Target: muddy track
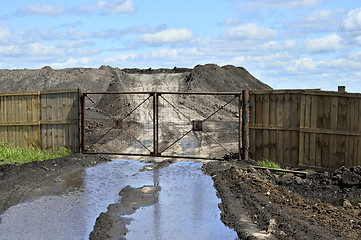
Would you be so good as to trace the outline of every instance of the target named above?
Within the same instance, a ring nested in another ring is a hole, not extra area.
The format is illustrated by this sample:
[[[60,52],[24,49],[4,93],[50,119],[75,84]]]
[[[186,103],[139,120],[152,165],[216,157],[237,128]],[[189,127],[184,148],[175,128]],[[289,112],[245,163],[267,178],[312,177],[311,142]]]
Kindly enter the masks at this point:
[[[287,174],[274,174],[268,171],[254,169],[251,162],[214,161],[203,164],[203,171],[212,177],[218,196],[222,202],[219,206],[222,212],[220,217],[224,224],[236,230],[239,239],[361,239],[361,191],[358,180],[352,182],[360,176],[359,172],[360,168],[340,169],[332,173],[320,173],[310,174],[306,179]],[[107,157],[96,155],[75,155],[71,156],[42,162],[35,162],[19,166],[11,165],[0,165],[0,213],[17,204],[35,199],[45,195],[54,195],[63,193],[72,190],[63,186],[65,180],[63,176],[76,171],[105,162],[110,161]],[[133,212],[140,207],[152,205],[159,190],[154,186],[144,186],[139,188],[125,187],[119,194],[122,200],[117,203],[109,205],[107,212],[100,214],[97,220],[91,235],[91,239],[112,239],[112,236],[124,236],[127,231],[126,227],[130,220],[126,216]],[[157,159],[158,163],[151,163],[151,168],[161,168],[169,166],[174,161],[161,161]],[[148,165],[141,171],[147,171]]]
[[[87,167],[94,166],[100,163],[109,161],[110,160],[109,156],[91,155],[85,155],[77,154],[71,156],[40,162],[33,162],[20,165],[0,165],[0,190],[1,194],[0,201],[0,214],[2,213],[10,207],[20,203],[35,199],[45,195],[52,195],[61,194],[61,191],[66,191],[70,190],[59,187],[63,181],[62,175],[70,173]]]
[[[325,185],[325,174],[311,174],[306,180],[292,175],[283,175],[273,174],[268,171],[259,171],[250,166],[246,168],[230,164],[226,168],[223,163],[221,168],[213,165],[217,165],[221,163],[213,163],[205,166],[206,172],[212,176],[215,186],[222,201],[222,221],[227,225],[235,229],[241,239],[267,239],[271,238],[280,239],[360,239],[361,235],[361,189],[356,186],[349,188],[340,187],[338,181],[330,181],[338,172],[329,175],[330,182]],[[342,202],[342,205],[333,205],[326,201],[329,191],[324,189],[333,189],[332,202]],[[354,200],[352,204],[346,197]],[[323,197],[324,201],[319,200]]]

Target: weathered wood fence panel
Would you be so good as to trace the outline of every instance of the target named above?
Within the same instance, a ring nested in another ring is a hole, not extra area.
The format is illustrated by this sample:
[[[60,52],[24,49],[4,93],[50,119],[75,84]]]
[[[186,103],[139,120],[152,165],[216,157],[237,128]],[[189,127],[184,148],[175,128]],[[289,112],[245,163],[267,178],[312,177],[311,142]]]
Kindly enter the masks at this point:
[[[7,142],[14,146],[33,148],[38,148],[47,151],[55,151],[65,147],[75,152],[79,152],[80,148],[80,100],[81,93],[77,90],[69,91],[51,91],[29,92],[7,93],[0,93],[0,142]]]
[[[350,166],[361,165],[361,119],[358,117],[361,112],[361,95],[344,93],[307,90],[286,90],[266,91],[256,90],[250,92],[250,157],[257,160],[264,159],[270,159],[282,164],[291,166],[300,165],[312,166],[328,168],[337,168],[343,166]]]

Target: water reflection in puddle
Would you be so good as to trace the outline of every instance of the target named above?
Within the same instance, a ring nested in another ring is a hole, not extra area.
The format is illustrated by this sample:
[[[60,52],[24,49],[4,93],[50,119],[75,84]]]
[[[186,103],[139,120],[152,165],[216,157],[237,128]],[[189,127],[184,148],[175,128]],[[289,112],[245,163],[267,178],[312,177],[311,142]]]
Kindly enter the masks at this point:
[[[236,233],[224,226],[220,219],[220,212],[218,208],[219,199],[216,196],[216,191],[213,187],[213,182],[211,177],[204,175],[200,169],[201,163],[179,162],[159,170],[159,176],[154,177],[156,186],[158,180],[161,187],[158,199],[158,203],[152,206],[139,209],[131,216],[134,220],[127,227],[129,231],[126,236],[127,239],[237,239]],[[153,172],[156,175],[157,171]]]
[[[157,204],[139,209],[131,216],[134,220],[126,227],[130,230],[126,237],[128,239],[236,239],[236,233],[224,226],[220,220],[220,212],[217,205],[219,202],[210,177],[202,174],[199,163],[182,162],[173,164],[165,168],[146,171],[138,171],[146,165],[138,161],[126,160],[117,160],[81,171],[74,172],[64,177],[63,181],[54,188],[66,189],[66,194],[58,196],[44,196],[12,207],[0,216],[0,238],[5,240],[26,239],[87,239],[94,226],[96,219],[101,212],[106,212],[109,204],[119,202],[119,191],[128,185],[139,187],[146,185],[161,185]]]

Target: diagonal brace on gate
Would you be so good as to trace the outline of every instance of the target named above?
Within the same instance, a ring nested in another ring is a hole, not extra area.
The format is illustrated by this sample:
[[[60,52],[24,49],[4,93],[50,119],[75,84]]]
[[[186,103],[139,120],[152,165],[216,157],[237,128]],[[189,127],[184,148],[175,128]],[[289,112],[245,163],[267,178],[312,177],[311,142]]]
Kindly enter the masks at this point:
[[[223,109],[237,98],[240,96],[236,94],[233,98],[220,107],[218,109],[203,120],[201,121],[197,120],[197,122],[201,122],[202,125],[202,123],[207,121],[213,116]],[[179,138],[169,145],[162,151],[159,153],[161,154],[173,146],[178,142],[181,140],[191,132],[194,131],[196,131],[194,127],[194,125],[192,129],[188,131]],[[188,120],[193,123],[194,121],[193,119],[193,121],[180,110],[176,107],[169,101],[161,95],[160,95],[164,101],[168,103],[174,110],[183,116]],[[202,132],[207,135],[210,139],[222,148],[228,153],[230,154],[230,151],[229,151],[220,143],[212,137],[212,136],[202,129],[201,132]]]
[[[140,140],[136,138],[134,134],[133,134],[121,124],[122,121],[128,117],[134,112],[147,101],[154,95],[151,94],[139,104],[135,107],[121,119],[117,119],[112,116],[108,112],[103,109],[96,103],[86,94],[84,94],[87,99],[93,103],[96,107],[100,109],[103,114],[107,116],[114,121],[115,124],[109,129],[93,143],[85,149],[90,149],[114,129],[119,129],[119,128],[123,130],[149,152],[152,153],[152,151],[143,144]]]

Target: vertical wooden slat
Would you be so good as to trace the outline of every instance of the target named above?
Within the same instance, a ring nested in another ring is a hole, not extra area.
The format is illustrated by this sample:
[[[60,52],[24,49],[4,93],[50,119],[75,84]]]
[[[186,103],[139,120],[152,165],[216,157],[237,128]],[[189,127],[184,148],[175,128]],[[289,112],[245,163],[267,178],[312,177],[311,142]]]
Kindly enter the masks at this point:
[[[331,121],[330,117],[331,111],[331,97],[329,96],[324,96],[323,101],[323,128],[328,130],[331,129]],[[329,153],[330,145],[330,135],[328,134],[324,134],[322,137],[323,141],[322,142],[322,156],[321,163],[322,167],[329,167],[329,157],[330,151]]]
[[[58,94],[52,94],[53,98],[53,103],[54,105],[52,109],[53,109],[54,113],[53,112],[54,117],[56,120],[57,121],[61,120],[61,117],[62,113],[60,112],[62,103],[61,102],[61,98],[65,95],[62,93]],[[58,150],[60,145],[61,145],[61,125],[55,124],[57,125],[53,124],[51,126],[55,131],[54,130],[53,143],[53,151],[57,151]]]
[[[270,130],[270,141],[269,145],[270,149],[269,154],[270,160],[275,161],[276,161],[277,157],[277,131],[275,130]],[[270,94],[269,97],[269,101],[270,105],[269,109],[270,113],[270,126],[276,126],[276,98],[274,94]]]
[[[249,106],[250,116],[249,114],[250,120],[250,124],[254,124],[256,123],[255,116],[255,98],[256,94],[252,93],[254,94],[250,94],[250,99]],[[250,153],[249,151],[250,156],[248,156],[252,159],[255,159],[255,148],[256,142],[255,129],[250,129],[249,133],[250,135]]]
[[[21,102],[19,106],[19,110],[21,115],[21,119],[20,121],[24,122],[29,123],[27,116],[27,97],[25,96],[21,96]],[[28,130],[29,132],[28,126],[22,126],[20,131],[22,136],[21,139],[21,144],[20,146],[24,148],[28,148],[28,141],[29,143],[28,134]]]
[[[276,118],[277,126],[280,127],[284,126],[284,117],[283,110],[284,100],[284,96],[280,94],[278,94],[276,98]],[[283,163],[284,157],[284,139],[283,132],[279,130],[277,132],[277,157],[276,161],[279,163]]]
[[[290,103],[290,124],[291,128],[299,128],[300,124],[300,120],[299,113],[300,109],[299,106],[300,98],[299,94],[291,94]],[[299,131],[291,131],[290,134],[290,139],[291,137],[290,144],[290,163],[296,165],[297,165],[299,161],[298,159],[299,153],[298,154],[299,148]]]
[[[338,97],[331,97],[331,101],[330,120],[330,129],[336,131],[338,127]],[[328,167],[331,168],[335,168],[338,157],[336,152],[337,148],[337,135],[333,134],[331,136],[330,134],[330,139],[329,158],[329,163]]]
[[[291,110],[291,103],[290,105],[291,98],[290,94],[285,94],[284,97],[284,106],[283,104],[284,109],[283,111],[284,117],[283,115],[284,120],[283,125],[284,123],[284,127],[286,130],[283,131],[284,139],[284,155],[283,162],[286,163],[290,163],[291,155],[291,131],[289,129],[291,125],[291,116],[290,118]]]
[[[299,114],[300,112],[299,118],[300,116],[300,120],[299,143],[299,151],[298,164],[300,165],[304,165],[304,161],[305,153],[304,155],[305,147],[305,133],[303,132],[305,125],[305,121],[306,103],[306,98],[304,94],[302,93],[300,97],[300,107]]]
[[[343,97],[339,97],[338,106],[338,130],[345,131],[347,130],[347,116],[346,118],[347,110],[347,102],[346,97],[341,96]],[[337,154],[336,164],[336,168],[343,166],[345,164],[346,144],[346,136],[344,135],[338,135],[337,138],[338,138],[337,149],[336,156]]]
[[[255,160],[261,160],[263,156],[263,130],[256,129],[255,134],[256,139]],[[261,94],[257,94],[255,99],[256,101],[256,112],[255,110],[256,118],[256,123],[257,125],[261,125],[263,121],[263,98]]]
[[[311,129],[316,129],[317,125],[317,120],[318,96],[313,95],[312,97],[311,95]],[[315,166],[316,162],[316,152],[317,148],[316,143],[317,145],[316,138],[316,133],[311,133],[310,136],[310,165]]]
[[[310,128],[311,126],[311,104],[312,96],[308,95],[305,95],[306,104],[305,105],[305,128]],[[304,136],[305,141],[304,142],[304,164],[306,165],[310,165],[310,133],[305,133]]]
[[[72,146],[73,151],[76,152],[80,151],[80,134],[80,121],[81,117],[80,116],[81,112],[80,111],[81,107],[80,103],[81,93],[79,89],[78,92],[72,94],[71,101],[70,106],[71,104],[72,120],[78,123],[73,125],[74,130],[72,131],[73,135],[71,137],[74,141],[73,145]],[[247,149],[247,159],[248,157],[248,147]]]
[[[265,126],[269,127],[270,123],[270,108],[269,104],[270,104],[269,96],[268,94],[264,94],[263,97],[263,111],[262,109],[263,116],[263,120],[262,124]],[[270,130],[268,129],[264,129],[263,132],[263,158],[266,159],[270,160],[270,146],[269,142]]]
[[[317,110],[316,115],[317,113],[316,120],[316,128],[318,128],[320,130],[324,129],[324,104],[324,96],[317,96]],[[320,167],[321,167],[322,163],[322,152],[323,148],[322,147],[323,145],[322,140],[323,138],[322,133],[318,133],[317,135],[316,133],[316,139],[315,162],[315,166]]]
[[[5,105],[4,96],[0,96],[0,122],[5,122],[4,117],[5,111],[4,107]],[[4,142],[6,141],[5,138],[5,129],[2,127],[0,127],[0,142]]]

